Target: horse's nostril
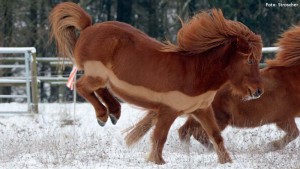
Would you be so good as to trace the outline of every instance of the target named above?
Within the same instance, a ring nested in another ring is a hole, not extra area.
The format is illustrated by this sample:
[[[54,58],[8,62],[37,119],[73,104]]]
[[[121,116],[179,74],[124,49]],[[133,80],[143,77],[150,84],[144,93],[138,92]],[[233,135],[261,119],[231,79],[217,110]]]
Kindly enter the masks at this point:
[[[259,88],[255,91],[254,96],[257,97],[258,97],[262,95],[263,94],[263,90]]]

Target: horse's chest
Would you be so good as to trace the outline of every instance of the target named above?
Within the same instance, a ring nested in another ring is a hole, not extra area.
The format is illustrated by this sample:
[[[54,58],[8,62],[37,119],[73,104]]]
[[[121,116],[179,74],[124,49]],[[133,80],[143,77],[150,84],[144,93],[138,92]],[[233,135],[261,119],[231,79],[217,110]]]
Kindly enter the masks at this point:
[[[196,110],[196,109],[200,109],[207,108],[212,102],[217,91],[208,91],[200,95],[196,96],[189,96],[179,91],[158,92],[143,86],[139,86],[131,84],[117,77],[114,72],[105,66],[100,62],[92,61],[94,62],[86,62],[85,65],[85,73],[87,76],[100,77],[106,82],[101,87],[107,87],[114,91],[111,91],[116,94],[121,98],[128,102],[131,100],[135,100],[134,104],[140,107],[138,100],[142,102],[156,103],[165,105],[175,110],[180,111],[184,113],[189,113]],[[129,98],[135,98],[133,99],[127,99]]]

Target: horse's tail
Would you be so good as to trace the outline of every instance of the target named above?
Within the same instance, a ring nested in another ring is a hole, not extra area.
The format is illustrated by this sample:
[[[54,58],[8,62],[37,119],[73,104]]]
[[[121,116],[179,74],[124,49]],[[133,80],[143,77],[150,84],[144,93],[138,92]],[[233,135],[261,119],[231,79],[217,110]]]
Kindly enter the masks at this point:
[[[77,39],[76,30],[82,30],[91,25],[92,25],[92,20],[90,15],[86,12],[78,5],[74,3],[68,2],[64,2],[66,3],[61,3],[54,7],[52,11],[50,12],[49,19],[51,30],[51,39],[55,39],[58,52],[59,56],[63,57],[67,57],[73,60],[73,52]]]
[[[132,146],[138,142],[151,128],[154,124],[155,125],[157,117],[157,113],[155,112],[149,111],[146,115],[146,116],[141,119],[136,125],[132,126],[125,130],[125,131],[127,134],[125,138],[127,146]],[[127,133],[128,132],[130,133]]]

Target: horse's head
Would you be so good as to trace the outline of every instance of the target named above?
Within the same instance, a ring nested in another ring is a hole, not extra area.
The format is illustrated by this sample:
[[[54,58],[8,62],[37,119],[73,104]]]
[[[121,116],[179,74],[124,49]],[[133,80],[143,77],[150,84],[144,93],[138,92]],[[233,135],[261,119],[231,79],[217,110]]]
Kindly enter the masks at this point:
[[[225,19],[221,10],[213,9],[209,12],[205,11],[196,15],[187,23],[183,23],[182,28],[178,31],[177,40],[178,46],[174,45],[169,42],[164,46],[163,51],[168,52],[186,52],[190,54],[200,54],[212,52],[211,54],[217,57],[217,62],[223,64],[222,66],[226,68],[226,72],[220,72],[227,74],[224,79],[231,82],[235,92],[242,95],[247,100],[259,97],[263,92],[262,84],[259,72],[259,68],[258,65],[261,58],[262,42],[261,37],[252,32],[247,26],[239,22]]]
[[[259,62],[261,58],[262,43],[254,43],[249,42],[244,39],[240,38],[235,38],[232,43],[234,43],[236,47],[233,53],[230,57],[229,62],[230,62],[226,70],[226,74],[227,73],[234,92],[242,96],[245,100],[249,100],[259,98],[263,93],[263,87],[262,82],[259,71]],[[257,38],[261,38],[258,35]]]

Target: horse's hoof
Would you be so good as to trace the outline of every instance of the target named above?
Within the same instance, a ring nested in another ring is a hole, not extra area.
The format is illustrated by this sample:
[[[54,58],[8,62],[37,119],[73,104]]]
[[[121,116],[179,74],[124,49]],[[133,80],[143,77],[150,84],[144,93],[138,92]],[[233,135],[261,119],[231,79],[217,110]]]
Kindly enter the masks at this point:
[[[280,150],[284,148],[285,144],[279,140],[278,140],[276,141],[275,141],[268,143],[268,151],[275,151]]]
[[[213,144],[209,142],[209,144],[203,144],[206,149],[211,152],[215,151],[214,150]]]
[[[230,157],[228,156],[224,157],[219,159],[219,163],[223,164],[228,163],[232,163],[232,161]]]
[[[109,114],[112,124],[115,125],[116,124],[118,120],[113,114]]]
[[[105,126],[106,122],[104,122],[99,119],[97,119],[98,124],[102,127]]]
[[[152,162],[158,165],[162,165],[166,163],[162,157],[160,157],[156,156],[156,158],[152,155],[150,154],[147,160],[148,162]]]

